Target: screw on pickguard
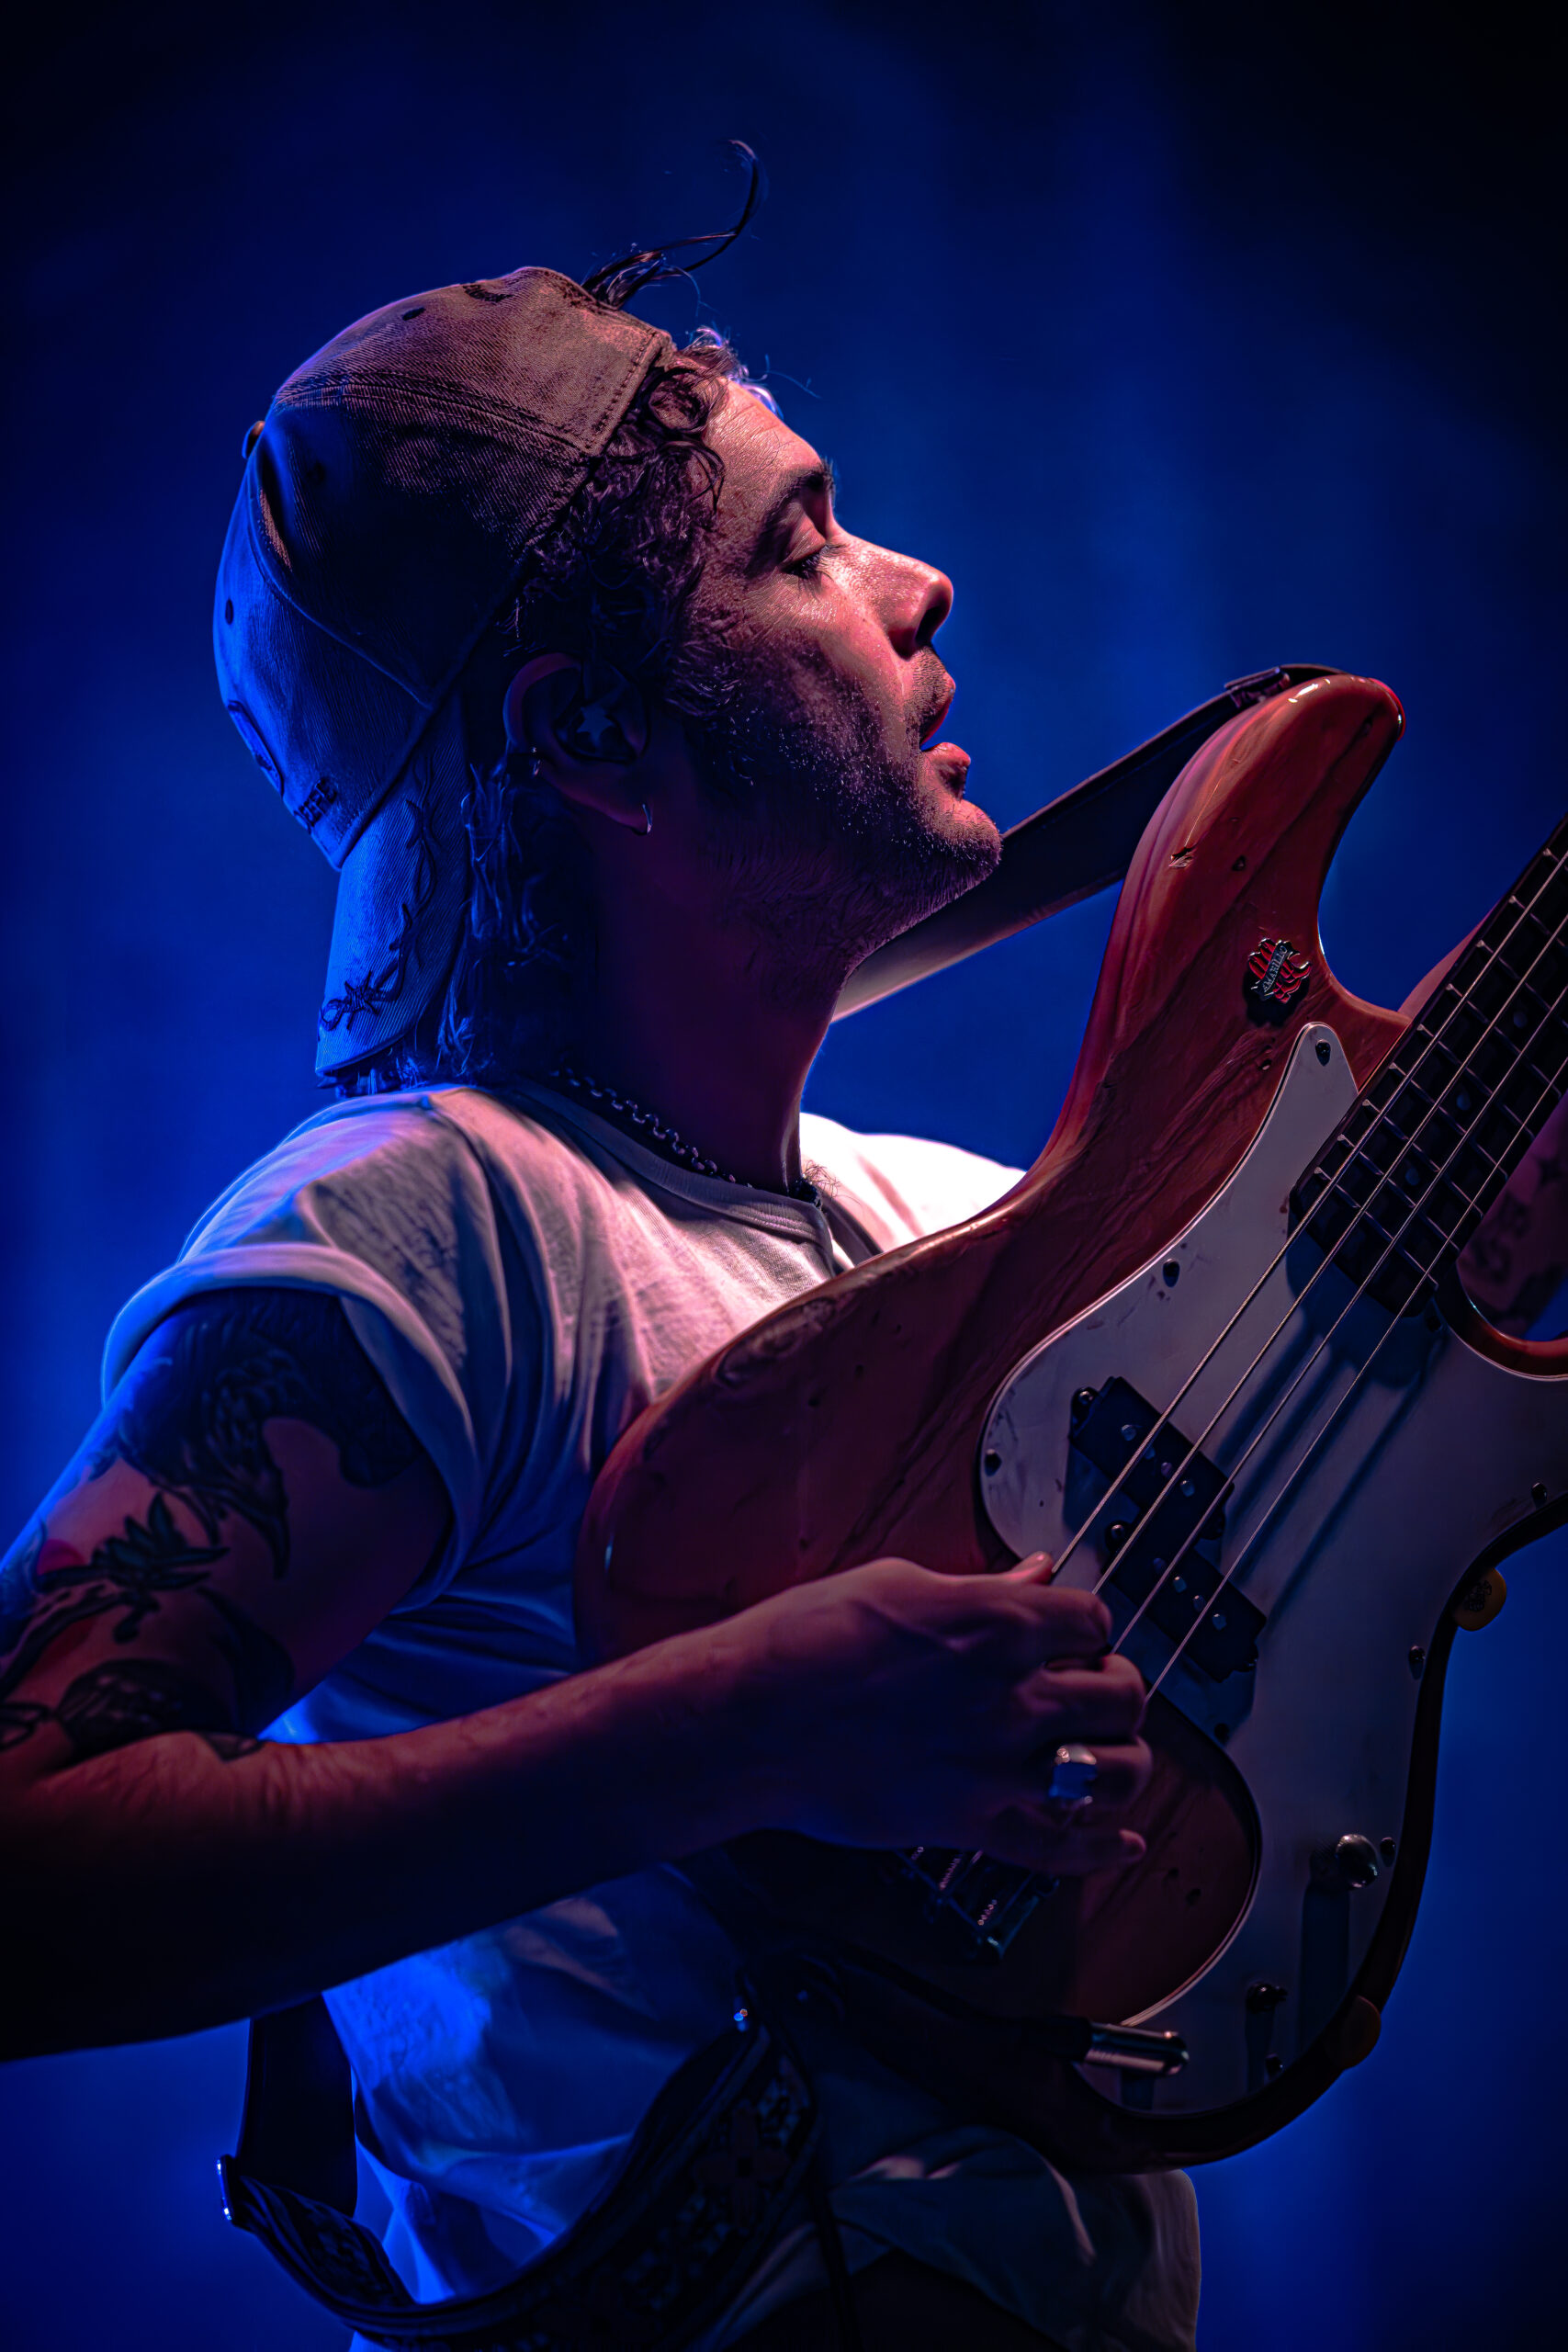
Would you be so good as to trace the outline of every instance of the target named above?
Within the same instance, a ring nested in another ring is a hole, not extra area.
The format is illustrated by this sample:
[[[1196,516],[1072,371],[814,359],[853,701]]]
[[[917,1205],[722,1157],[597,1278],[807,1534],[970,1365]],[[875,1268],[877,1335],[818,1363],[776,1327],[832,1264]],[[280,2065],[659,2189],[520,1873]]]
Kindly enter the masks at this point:
[[[1114,1563],[1108,1581],[1134,1609],[1146,1602],[1145,1618],[1175,1643],[1186,1642],[1183,1657],[1215,1680],[1255,1667],[1265,1615],[1232,1584],[1223,1586],[1216,1551],[1224,1531],[1227,1482],[1203,1453],[1192,1454],[1187,1440],[1125,1381],[1113,1376],[1098,1390],[1081,1389],[1071,1400],[1070,1445],[1113,1515],[1101,1532],[1104,1548]]]

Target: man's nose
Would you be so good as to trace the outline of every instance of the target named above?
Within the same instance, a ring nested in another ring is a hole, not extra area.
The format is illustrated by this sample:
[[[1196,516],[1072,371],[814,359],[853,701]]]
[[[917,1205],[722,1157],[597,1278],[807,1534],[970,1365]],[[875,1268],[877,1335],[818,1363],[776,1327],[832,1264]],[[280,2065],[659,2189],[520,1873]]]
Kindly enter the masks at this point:
[[[953,600],[953,583],[944,572],[914,558],[891,554],[886,560],[893,568],[886,605],[888,633],[895,649],[903,658],[909,658],[927,648],[951,612]]]

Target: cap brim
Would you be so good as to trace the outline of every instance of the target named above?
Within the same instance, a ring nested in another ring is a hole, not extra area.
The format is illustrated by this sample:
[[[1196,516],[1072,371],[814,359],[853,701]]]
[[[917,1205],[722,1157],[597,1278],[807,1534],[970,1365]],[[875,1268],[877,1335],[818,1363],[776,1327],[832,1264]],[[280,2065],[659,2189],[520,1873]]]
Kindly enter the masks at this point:
[[[360,833],[341,868],[325,992],[318,1024],[317,1073],[325,1080],[394,1046],[437,1003],[452,969],[465,922],[469,892],[469,860],[462,812],[468,776],[460,707],[454,696],[433,718],[402,775]]]

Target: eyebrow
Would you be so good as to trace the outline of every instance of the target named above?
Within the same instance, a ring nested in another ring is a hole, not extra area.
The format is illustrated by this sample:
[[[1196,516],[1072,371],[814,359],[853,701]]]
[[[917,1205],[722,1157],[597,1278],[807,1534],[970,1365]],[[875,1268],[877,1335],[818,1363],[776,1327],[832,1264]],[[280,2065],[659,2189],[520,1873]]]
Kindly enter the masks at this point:
[[[831,460],[823,459],[813,467],[803,469],[789,477],[781,488],[759,526],[746,567],[749,577],[767,563],[779,528],[789,509],[814,497],[832,499],[837,492],[837,478]]]

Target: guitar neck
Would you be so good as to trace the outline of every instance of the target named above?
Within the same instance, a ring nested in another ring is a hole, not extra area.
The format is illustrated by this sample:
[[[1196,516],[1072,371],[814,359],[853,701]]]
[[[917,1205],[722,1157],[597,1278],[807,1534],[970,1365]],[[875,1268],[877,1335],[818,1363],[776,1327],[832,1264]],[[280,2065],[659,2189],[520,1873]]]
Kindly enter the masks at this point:
[[[1297,1187],[1292,1200],[1313,1238],[1351,1280],[1395,1313],[1417,1309],[1466,1244],[1568,1085],[1568,820],[1562,821],[1434,991]]]

